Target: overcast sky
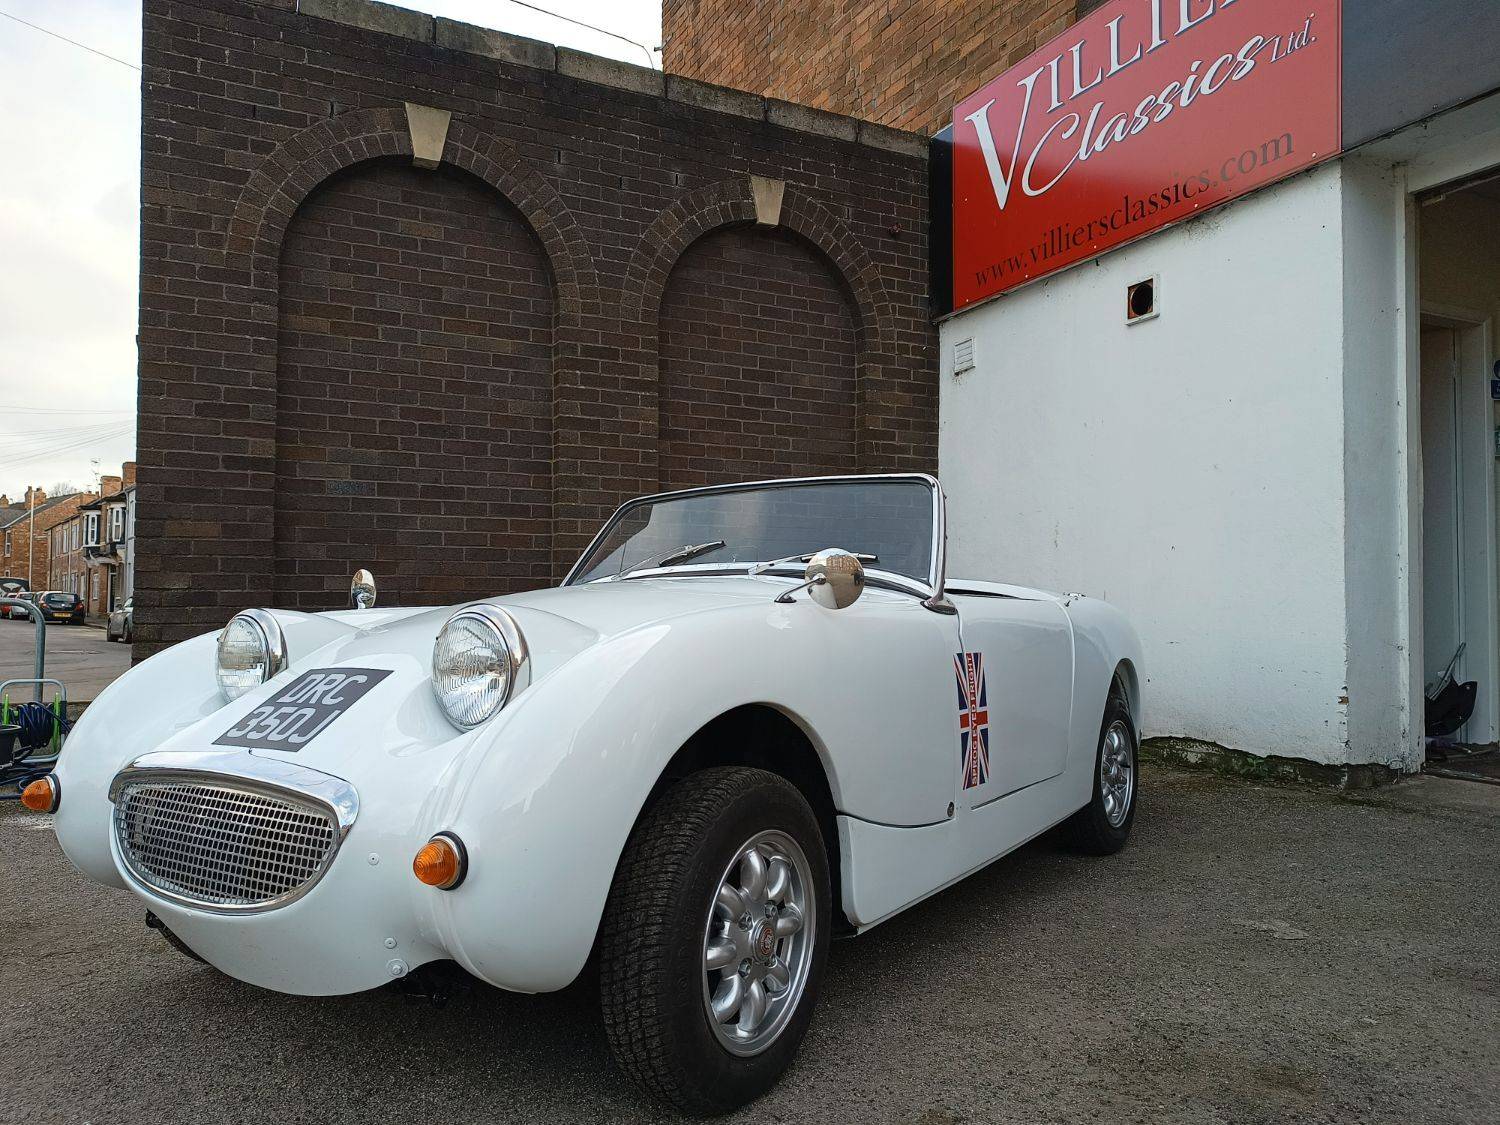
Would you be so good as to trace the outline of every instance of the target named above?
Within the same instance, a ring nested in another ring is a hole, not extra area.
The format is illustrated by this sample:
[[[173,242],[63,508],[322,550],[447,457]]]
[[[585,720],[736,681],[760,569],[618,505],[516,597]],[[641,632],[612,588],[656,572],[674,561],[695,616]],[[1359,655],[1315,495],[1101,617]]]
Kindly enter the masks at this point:
[[[0,16],[0,152],[5,153],[0,184],[0,373],[0,492],[16,500],[29,484],[92,486],[96,473],[117,473],[121,462],[134,457],[139,178],[139,75],[140,0],[0,0],[0,10],[131,64],[121,65]],[[406,0],[402,5],[644,65],[648,56],[639,48],[504,0]],[[536,0],[535,5],[614,32],[651,47],[660,44],[660,0]]]

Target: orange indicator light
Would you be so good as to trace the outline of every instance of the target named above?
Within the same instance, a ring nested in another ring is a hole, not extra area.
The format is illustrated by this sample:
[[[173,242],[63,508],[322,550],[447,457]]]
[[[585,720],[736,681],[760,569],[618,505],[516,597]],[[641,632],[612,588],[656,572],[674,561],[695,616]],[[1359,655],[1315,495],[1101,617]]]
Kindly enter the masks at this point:
[[[413,860],[413,871],[417,879],[424,884],[445,890],[457,887],[465,875],[466,859],[462,846],[454,836],[441,834],[434,837],[418,851]]]

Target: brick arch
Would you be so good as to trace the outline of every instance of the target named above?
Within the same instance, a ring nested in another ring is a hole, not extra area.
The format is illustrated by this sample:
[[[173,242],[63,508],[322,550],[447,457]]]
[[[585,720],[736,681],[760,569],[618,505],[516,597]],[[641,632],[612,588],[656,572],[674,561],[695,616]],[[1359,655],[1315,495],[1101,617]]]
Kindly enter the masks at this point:
[[[643,237],[626,273],[626,314],[650,337],[656,333],[656,317],[673,267],[688,247],[705,235],[720,227],[757,221],[748,175],[708,185],[680,198],[658,216]],[[893,306],[875,262],[846,224],[799,186],[786,184],[778,226],[805,239],[834,265],[852,295],[866,339],[865,349],[871,359],[889,356],[893,350]]]
[[[856,460],[859,469],[873,471],[905,465],[895,436],[901,429],[898,416],[908,409],[910,395],[893,383],[902,368],[896,328],[897,310],[874,260],[849,225],[796,184],[786,184],[777,229],[789,231],[811,246],[833,269],[850,297],[856,316],[858,343],[856,362]],[[748,175],[697,188],[674,202],[649,227],[627,269],[622,314],[660,373],[660,312],[673,269],[692,245],[718,229],[756,223],[757,216]]]
[[[244,453],[269,475],[275,472],[279,356],[278,331],[281,250],[297,208],[320,187],[345,169],[385,158],[411,157],[412,146],[405,108],[397,106],[350,111],[309,127],[289,138],[265,159],[239,191],[223,240],[225,275],[245,279],[238,300],[247,340],[240,362],[238,395],[253,414],[238,427]],[[555,514],[579,495],[590,477],[586,458],[597,444],[588,433],[585,412],[574,403],[596,360],[584,353],[590,337],[584,322],[590,299],[597,304],[599,288],[591,251],[579,223],[556,189],[511,145],[458,118],[451,119],[442,162],[475,176],[514,207],[540,244],[554,291],[551,377],[554,416],[552,493],[553,570],[560,575],[583,532],[560,525]],[[242,555],[248,602],[270,601],[276,588],[272,551]],[[269,487],[256,494],[257,548],[266,524],[274,524],[274,493]]]
[[[288,226],[299,205],[322,183],[346,167],[381,157],[412,155],[412,148],[404,107],[352,111],[310,127],[295,135],[262,163],[241,191],[225,235],[225,251],[232,264],[248,265],[257,305],[269,294],[274,306],[280,250]],[[546,250],[559,298],[560,318],[576,317],[582,290],[595,284],[592,258],[577,221],[553,187],[510,145],[455,118],[450,124],[442,161],[471,173],[495,189],[520,211]]]

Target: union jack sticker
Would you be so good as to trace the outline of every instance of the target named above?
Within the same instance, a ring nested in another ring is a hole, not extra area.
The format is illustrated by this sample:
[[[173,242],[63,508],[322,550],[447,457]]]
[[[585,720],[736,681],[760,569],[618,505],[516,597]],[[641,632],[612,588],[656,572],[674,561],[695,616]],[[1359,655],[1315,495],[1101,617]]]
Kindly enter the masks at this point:
[[[987,783],[989,770],[989,739],[987,697],[982,653],[966,652],[955,655],[955,668],[957,681],[963,789],[974,788]]]

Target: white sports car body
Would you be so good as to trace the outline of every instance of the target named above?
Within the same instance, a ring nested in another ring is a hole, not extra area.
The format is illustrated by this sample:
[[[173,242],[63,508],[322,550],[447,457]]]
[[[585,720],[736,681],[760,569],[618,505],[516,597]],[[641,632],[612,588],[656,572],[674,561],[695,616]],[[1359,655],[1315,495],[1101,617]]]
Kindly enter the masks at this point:
[[[493,985],[525,993],[561,989],[581,973],[630,867],[625,858],[662,795],[705,771],[790,785],[818,826],[769,815],[761,842],[713,857],[704,928],[681,937],[705,965],[702,1016],[734,1067],[764,1051],[788,1023],[830,933],[857,932],[893,916],[1068,818],[1089,815],[1122,843],[1134,802],[1141,663],[1138,639],[1121,614],[1102,601],[944,575],[945,501],[933,477],[906,475],[741,484],[640,499],[618,511],[561,587],[446,608],[367,608],[316,614],[264,609],[154,656],[112,684],[76,724],[46,795],[65,854],[88,877],[132,891],[181,943],[226,974],[271,989],[305,995],[368,990],[442,959]],[[688,1107],[726,1108],[765,1087],[754,1075],[733,1095],[665,1095]],[[424,881],[413,868],[419,852],[440,869]]]

